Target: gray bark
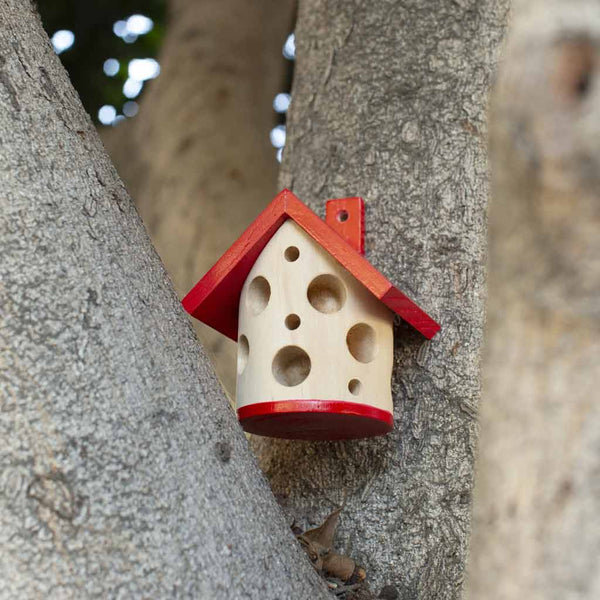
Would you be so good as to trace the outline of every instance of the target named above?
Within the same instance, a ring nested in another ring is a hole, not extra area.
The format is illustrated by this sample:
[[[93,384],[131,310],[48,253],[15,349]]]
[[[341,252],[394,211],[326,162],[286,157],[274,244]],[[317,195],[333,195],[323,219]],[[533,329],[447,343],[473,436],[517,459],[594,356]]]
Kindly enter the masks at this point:
[[[273,98],[282,88],[285,63],[280,50],[292,26],[294,0],[201,0],[170,0],[168,27],[160,55],[161,76],[151,83],[142,101],[139,115],[133,120],[114,129],[105,137],[109,151],[145,223],[154,244],[169,273],[180,296],[185,294],[254,219],[276,193],[278,165],[268,134],[274,123]],[[197,330],[214,363],[218,375],[231,397],[235,391],[235,343],[197,322]]]
[[[1,229],[2,285],[0,292],[2,361],[0,415],[0,598],[165,597],[226,598],[326,598],[323,584],[297,546],[248,449],[247,443],[194,335],[137,214],[47,39],[30,1],[2,0],[0,4],[0,114],[2,214]]]
[[[322,215],[325,198],[361,195],[366,199],[367,258],[442,324],[442,332],[430,343],[403,324],[396,328],[394,385],[395,431],[385,438],[354,442],[305,444],[261,439],[253,440],[263,468],[284,508],[308,525],[316,522],[347,495],[340,526],[339,548],[363,563],[375,592],[385,583],[395,586],[401,599],[459,598],[461,591],[469,528],[473,462],[480,383],[479,366],[482,341],[487,188],[486,177],[485,119],[487,94],[505,24],[507,1],[335,2],[331,0],[301,1],[297,32],[297,66],[281,182]]]
[[[495,194],[490,215],[490,279],[483,407],[481,417],[482,443],[478,466],[474,516],[475,522],[469,589],[472,599],[590,600],[600,598],[600,405],[597,398],[600,377],[600,147],[598,143],[600,128],[600,8],[596,1],[536,1],[517,2],[512,32],[493,100],[491,135]]]

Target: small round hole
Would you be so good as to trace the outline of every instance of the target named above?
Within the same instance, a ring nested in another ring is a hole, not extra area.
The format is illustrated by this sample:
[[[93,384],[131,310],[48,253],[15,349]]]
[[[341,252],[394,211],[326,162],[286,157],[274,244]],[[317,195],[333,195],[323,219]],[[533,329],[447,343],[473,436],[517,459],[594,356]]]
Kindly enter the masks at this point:
[[[259,276],[252,280],[248,289],[248,305],[251,311],[255,315],[259,314],[267,307],[271,293],[271,289],[269,283],[266,278]]]
[[[341,210],[337,213],[336,217],[339,222],[344,222],[348,220],[349,216],[349,212],[345,210]]]
[[[375,330],[370,326],[364,323],[358,323],[351,328],[347,334],[346,341],[348,349],[352,356],[358,361],[364,363],[371,362],[375,357],[377,350],[376,337]]]
[[[238,375],[241,375],[244,371],[248,362],[249,356],[249,343],[247,338],[244,334],[239,337],[238,344],[237,369]]]
[[[362,383],[357,379],[352,379],[348,384],[348,389],[352,395],[359,395],[361,391],[362,385]]]
[[[285,324],[286,328],[290,330],[294,330],[298,328],[300,325],[301,321],[300,317],[296,314],[289,314],[285,319]]]
[[[288,387],[296,386],[303,382],[309,375],[311,368],[311,362],[307,353],[301,348],[297,346],[286,346],[277,352],[272,364],[272,372],[276,380],[281,384]]]
[[[289,262],[295,262],[299,257],[299,249],[294,246],[290,246],[285,250],[284,255],[285,259]]]
[[[329,274],[325,274],[317,277],[310,282],[307,292],[307,296],[310,303],[317,311],[324,313],[333,313],[339,311],[343,307],[346,297],[346,290],[341,280],[336,276]]]

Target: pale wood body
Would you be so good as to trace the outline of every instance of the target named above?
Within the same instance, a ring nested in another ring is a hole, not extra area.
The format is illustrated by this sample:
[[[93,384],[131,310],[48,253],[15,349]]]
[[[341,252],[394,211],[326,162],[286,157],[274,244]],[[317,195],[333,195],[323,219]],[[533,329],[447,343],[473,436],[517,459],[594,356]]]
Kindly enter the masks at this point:
[[[393,354],[393,314],[387,308],[293,221],[289,220],[278,230],[262,252],[245,282],[240,301],[237,407],[263,402],[303,399],[339,400],[367,404],[392,413],[391,378]],[[310,359],[310,372],[306,375],[308,364],[305,354],[298,350],[285,350],[278,360],[277,353],[290,346],[302,349]],[[353,331],[348,340],[348,332],[357,324],[365,324]],[[265,306],[267,293],[265,279],[269,287],[268,301]]]

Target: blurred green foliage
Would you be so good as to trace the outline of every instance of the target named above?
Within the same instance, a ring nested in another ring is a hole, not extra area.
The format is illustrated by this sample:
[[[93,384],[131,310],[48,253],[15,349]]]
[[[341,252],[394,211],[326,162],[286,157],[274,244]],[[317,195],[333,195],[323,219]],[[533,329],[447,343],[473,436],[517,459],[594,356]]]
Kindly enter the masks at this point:
[[[50,37],[58,30],[66,29],[74,33],[75,41],[72,47],[59,55],[68,72],[75,88],[78,92],[86,109],[96,122],[99,108],[106,104],[113,105],[121,114],[123,104],[128,100],[122,93],[123,85],[127,78],[128,61],[135,58],[156,58],[163,37],[165,26],[166,0],[38,0],[37,4],[45,29]],[[149,17],[154,23],[154,28],[131,43],[127,43],[113,32],[114,23],[125,19],[134,14],[139,14]],[[108,77],[103,70],[103,64],[107,58],[116,58],[120,64],[120,70],[114,77]]]

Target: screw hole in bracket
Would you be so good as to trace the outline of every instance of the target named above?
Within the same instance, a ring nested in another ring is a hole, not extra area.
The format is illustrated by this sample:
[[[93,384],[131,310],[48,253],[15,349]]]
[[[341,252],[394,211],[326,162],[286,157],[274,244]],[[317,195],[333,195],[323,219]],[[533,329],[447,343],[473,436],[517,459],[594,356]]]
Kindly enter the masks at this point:
[[[336,219],[340,222],[344,222],[348,220],[349,216],[349,214],[347,210],[340,210],[336,215]]]

